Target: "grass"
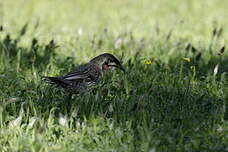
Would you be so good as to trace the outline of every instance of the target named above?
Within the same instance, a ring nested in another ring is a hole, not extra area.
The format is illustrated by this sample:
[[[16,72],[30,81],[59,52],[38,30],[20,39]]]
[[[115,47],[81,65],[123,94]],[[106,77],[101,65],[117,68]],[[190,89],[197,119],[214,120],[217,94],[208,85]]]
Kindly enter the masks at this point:
[[[94,1],[82,0],[76,1],[70,0],[66,2],[57,0],[47,1],[43,0],[37,1],[9,0],[0,3],[0,23],[2,27],[0,35],[0,151],[106,151],[147,151],[151,152],[160,151],[189,151],[222,152],[228,151],[228,114],[227,110],[228,100],[227,73],[228,63],[227,46],[228,36],[227,31],[228,23],[225,16],[228,4],[226,0],[184,1],[180,0],[168,1],[162,1],[156,0],[152,2],[148,0],[138,1],[108,1],[98,0]],[[115,54],[122,62],[126,70],[126,74],[119,71],[109,72],[103,79],[92,91],[79,94],[70,99],[63,90],[54,88],[41,80],[42,76],[52,76],[66,73],[78,65],[86,62],[102,52],[109,52]]]

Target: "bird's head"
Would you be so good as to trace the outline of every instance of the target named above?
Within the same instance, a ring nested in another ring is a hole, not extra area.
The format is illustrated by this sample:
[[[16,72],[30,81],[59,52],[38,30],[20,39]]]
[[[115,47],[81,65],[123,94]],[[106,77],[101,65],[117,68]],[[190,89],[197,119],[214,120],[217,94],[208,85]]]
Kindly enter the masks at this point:
[[[123,71],[125,71],[125,70],[121,64],[116,57],[111,54],[107,53],[103,53],[105,54],[102,54],[92,59],[90,62],[98,66],[103,72],[106,71],[110,70],[111,69],[115,69],[117,68]]]

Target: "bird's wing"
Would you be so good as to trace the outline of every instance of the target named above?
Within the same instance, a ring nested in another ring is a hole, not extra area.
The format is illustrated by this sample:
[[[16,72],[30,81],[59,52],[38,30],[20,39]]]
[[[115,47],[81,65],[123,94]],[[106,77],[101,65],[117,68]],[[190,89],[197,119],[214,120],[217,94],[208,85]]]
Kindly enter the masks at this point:
[[[77,68],[73,71],[62,77],[64,79],[70,81],[91,81],[91,77],[93,80],[93,77],[97,77],[97,72],[98,72],[96,68],[93,65],[89,64],[84,64],[86,65],[82,65]]]

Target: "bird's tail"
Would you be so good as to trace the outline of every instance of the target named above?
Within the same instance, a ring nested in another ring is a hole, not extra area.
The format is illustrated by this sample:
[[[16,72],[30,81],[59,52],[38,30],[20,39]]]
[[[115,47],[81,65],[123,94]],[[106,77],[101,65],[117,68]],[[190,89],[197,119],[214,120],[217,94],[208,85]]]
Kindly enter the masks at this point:
[[[59,86],[66,87],[70,85],[71,85],[68,81],[61,79],[63,78],[55,77],[42,77],[42,80],[50,84],[55,84]]]

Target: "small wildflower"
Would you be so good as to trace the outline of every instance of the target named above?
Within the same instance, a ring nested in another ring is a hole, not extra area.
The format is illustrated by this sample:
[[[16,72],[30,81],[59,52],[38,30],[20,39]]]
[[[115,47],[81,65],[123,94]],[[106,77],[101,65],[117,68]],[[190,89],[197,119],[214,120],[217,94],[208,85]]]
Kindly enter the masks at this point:
[[[191,62],[191,59],[189,58],[183,58],[183,60],[187,62]]]
[[[152,60],[147,60],[146,59],[145,64],[150,65],[148,64],[152,64]]]
[[[9,124],[10,127],[14,127],[19,126],[21,125],[22,117],[20,116],[14,120],[12,120]]]
[[[59,119],[59,124],[63,126],[65,126],[67,122],[67,116],[65,116],[61,115]]]
[[[115,49],[117,49],[121,47],[123,43],[123,39],[122,38],[118,38],[115,42]]]

